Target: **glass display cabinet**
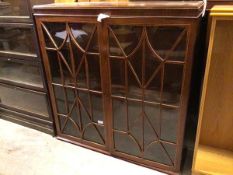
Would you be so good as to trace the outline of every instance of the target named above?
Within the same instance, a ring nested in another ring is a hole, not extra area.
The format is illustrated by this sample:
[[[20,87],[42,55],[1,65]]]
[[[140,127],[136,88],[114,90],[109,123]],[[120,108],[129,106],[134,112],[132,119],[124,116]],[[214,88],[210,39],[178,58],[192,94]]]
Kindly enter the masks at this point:
[[[10,19],[10,21],[13,20],[18,21],[25,22],[30,20],[30,6],[28,6],[29,0],[0,0],[0,20],[4,20],[9,22]]]
[[[233,174],[233,131],[232,133],[233,124],[233,70],[233,6],[216,6],[211,9],[209,21],[210,26],[209,35],[209,43],[206,67],[201,100],[198,124],[193,164],[193,173],[195,174],[224,175]]]
[[[55,120],[58,138],[146,166],[169,172],[179,171],[180,167],[189,88],[194,49],[203,2],[168,2],[135,2],[113,3],[109,2],[89,3],[55,4],[34,6],[34,14],[46,73]],[[102,20],[102,16],[107,17]]]
[[[40,2],[35,0],[0,0],[0,118],[6,119],[18,123],[52,134],[53,132],[53,126],[49,103],[48,99],[47,88],[45,81],[43,69],[41,62],[39,49],[38,47],[35,29],[31,13],[31,5]]]

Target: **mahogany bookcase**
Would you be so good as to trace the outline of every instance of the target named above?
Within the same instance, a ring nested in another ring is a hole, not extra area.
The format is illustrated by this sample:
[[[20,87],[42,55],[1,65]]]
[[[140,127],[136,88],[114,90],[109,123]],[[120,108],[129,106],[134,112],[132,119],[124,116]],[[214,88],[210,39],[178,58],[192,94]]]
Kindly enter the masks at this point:
[[[198,31],[200,15],[202,10],[203,2],[168,2],[157,2],[93,3],[76,3],[43,5],[33,7],[44,65],[46,72],[55,121],[56,129],[58,138],[110,155],[122,158],[148,167],[170,172],[179,171],[180,167],[185,123],[194,48]],[[109,16],[97,22],[98,16],[102,13]]]

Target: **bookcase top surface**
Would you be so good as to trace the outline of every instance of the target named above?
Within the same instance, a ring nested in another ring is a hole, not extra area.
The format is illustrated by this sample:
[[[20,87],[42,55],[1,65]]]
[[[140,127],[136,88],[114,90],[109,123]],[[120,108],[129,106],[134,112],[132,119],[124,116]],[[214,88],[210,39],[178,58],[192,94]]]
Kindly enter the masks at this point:
[[[217,5],[213,7],[210,12],[211,12],[210,15],[213,16],[233,16],[233,5]]]
[[[200,1],[159,1],[151,2],[139,1],[137,2],[82,2],[62,3],[56,3],[40,5],[37,5],[32,8],[37,9],[90,9],[105,8],[109,9],[124,8],[128,8],[132,9],[136,8],[145,9],[155,9],[159,8],[170,9],[197,9],[202,8],[204,2]]]
[[[195,18],[199,18],[202,12],[203,6],[203,1],[167,1],[145,2],[139,1],[137,2],[87,2],[65,3],[57,3],[42,5],[37,5],[33,7],[34,15],[47,15],[47,14],[55,16],[58,14],[61,15],[97,15],[100,13],[109,13],[112,17],[115,16],[155,16],[164,17]]]

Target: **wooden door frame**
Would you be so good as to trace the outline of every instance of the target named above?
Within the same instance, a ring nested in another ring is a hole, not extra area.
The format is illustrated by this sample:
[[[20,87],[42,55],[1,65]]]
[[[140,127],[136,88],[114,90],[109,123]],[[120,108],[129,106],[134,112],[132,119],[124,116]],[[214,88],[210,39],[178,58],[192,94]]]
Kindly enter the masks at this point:
[[[108,80],[110,84],[108,85],[109,93],[109,101],[108,105],[109,105],[108,109],[110,109],[108,114],[111,119],[109,125],[111,136],[110,147],[111,145],[111,154],[117,157],[120,157],[127,160],[129,158],[135,162],[135,161],[139,164],[145,165],[149,167],[155,167],[159,169],[171,171],[179,171],[182,157],[183,142],[185,126],[189,94],[193,57],[197,33],[196,32],[199,26],[198,20],[182,19],[177,20],[176,18],[158,17],[124,17],[126,16],[121,17],[113,17],[105,19],[103,23],[104,29],[105,37],[108,38],[108,31],[107,27],[110,25],[131,25],[140,26],[144,25],[149,26],[181,26],[187,28],[187,45],[183,71],[183,78],[179,110],[179,118],[177,126],[177,138],[176,153],[176,157],[174,161],[174,167],[170,166],[166,166],[165,164],[145,160],[141,158],[137,159],[135,156],[131,156],[127,154],[116,152],[114,151],[113,128],[112,130],[113,124],[112,101],[111,92],[111,79],[110,62],[108,56],[109,55],[108,40],[106,45],[107,47],[105,58],[108,62],[108,67],[109,73]]]
[[[36,18],[36,23],[39,39],[41,52],[42,52],[43,57],[42,57],[44,64],[49,90],[50,93],[49,93],[52,105],[52,109],[54,114],[54,119],[56,127],[57,138],[76,144],[80,146],[87,147],[87,148],[101,152],[105,154],[109,154],[108,138],[106,132],[107,134],[107,124],[104,124],[105,132],[106,130],[105,137],[105,145],[101,145],[93,142],[91,141],[87,141],[82,139],[67,135],[62,133],[59,127],[60,126],[58,116],[56,102],[55,95],[52,83],[52,76],[50,68],[49,58],[47,54],[45,43],[44,35],[43,32],[42,23],[49,22],[53,23],[57,22],[64,23],[84,23],[93,24],[97,27],[96,31],[99,38],[100,28],[101,30],[100,23],[96,22],[96,18],[90,17],[73,17],[71,16],[66,18],[62,17],[56,17],[50,16],[48,17],[44,16],[40,16]],[[103,74],[102,67],[101,63],[103,59],[102,60],[101,52],[99,56],[100,60],[100,66],[101,86],[103,105],[104,120],[106,121],[105,107],[106,103],[105,96],[106,98],[105,92],[105,88],[103,84],[104,81],[102,80]],[[99,45],[101,45],[100,42]]]
[[[180,164],[182,156],[182,150],[184,133],[187,109],[189,94],[191,75],[193,56],[198,28],[199,24],[198,18],[190,20],[189,18],[180,19],[182,18],[154,17],[124,17],[126,16],[106,19],[99,24],[96,20],[96,16],[70,16],[64,17],[48,16],[36,16],[36,23],[42,55],[48,85],[52,108],[54,115],[54,119],[56,126],[60,125],[57,115],[57,108],[52,82],[49,59],[45,49],[45,43],[41,23],[44,22],[48,22],[93,23],[97,25],[99,45],[100,47],[100,64],[103,105],[103,110],[105,122],[105,139],[106,147],[104,148],[81,139],[79,140],[75,139],[74,137],[62,134],[59,127],[56,127],[57,134],[59,139],[67,141],[102,153],[119,157],[123,156],[114,153],[114,146],[112,128],[113,119],[112,108],[111,86],[110,67],[108,48],[108,30],[107,28],[109,24],[118,24],[124,25],[124,23],[132,25],[142,25],[149,24],[152,26],[153,22],[157,25],[176,26],[186,26],[188,31],[187,36],[188,41],[187,48],[186,59],[183,74],[183,81],[181,93],[180,113],[177,128],[177,136],[176,157],[174,167],[167,166],[156,162],[146,161],[142,162],[144,159],[135,160],[135,158],[128,155],[122,158],[133,162],[150,168],[157,169],[171,173],[171,171],[180,171]],[[132,160],[128,160],[129,157]]]

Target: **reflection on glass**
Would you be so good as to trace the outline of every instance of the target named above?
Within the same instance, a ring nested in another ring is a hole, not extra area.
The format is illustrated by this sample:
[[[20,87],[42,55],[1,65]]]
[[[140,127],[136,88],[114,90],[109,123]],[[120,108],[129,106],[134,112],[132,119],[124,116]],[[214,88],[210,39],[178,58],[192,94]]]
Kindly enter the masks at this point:
[[[0,103],[7,106],[12,106],[12,107],[27,111],[45,116],[46,117],[48,117],[48,112],[46,98],[44,95],[42,95],[30,92],[30,91],[19,89],[11,87],[7,87],[0,85]]]
[[[0,16],[29,16],[29,11],[28,7],[27,0],[0,0]]]
[[[69,26],[73,37],[76,41],[81,47],[81,48],[85,50],[85,49],[91,52],[93,52],[98,53],[99,47],[97,36],[97,34],[96,27],[92,24],[86,24],[74,23],[70,23]],[[89,47],[88,48],[88,49],[85,48]],[[93,33],[94,31],[94,35]],[[89,46],[88,44],[89,42]]]
[[[98,52],[99,48],[98,49],[97,36],[96,27],[92,24],[73,23],[69,23],[67,26],[66,23],[52,22],[54,23],[44,23],[45,28],[43,29],[45,40],[46,46],[51,48],[55,48],[55,45],[60,48],[64,43],[64,49],[68,49],[68,44],[72,39],[72,43],[78,48],[75,49],[84,50]]]
[[[31,28],[19,28],[11,26],[0,26],[0,51],[17,52],[29,54],[34,54],[35,52],[34,44],[33,39],[33,32]]]
[[[43,30],[45,42],[46,47],[53,48],[55,48],[61,46],[61,45],[66,38],[67,34],[66,30],[66,24],[64,23],[44,23],[45,28],[43,28]]]
[[[8,61],[4,60],[1,60],[0,63],[0,79],[24,84],[32,86],[40,87],[42,88],[43,86],[40,71],[38,67],[36,66],[31,65],[31,64],[26,62],[22,63],[13,62],[9,60]]]

